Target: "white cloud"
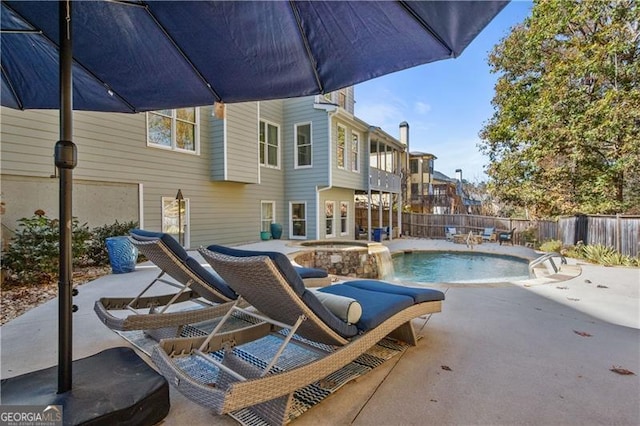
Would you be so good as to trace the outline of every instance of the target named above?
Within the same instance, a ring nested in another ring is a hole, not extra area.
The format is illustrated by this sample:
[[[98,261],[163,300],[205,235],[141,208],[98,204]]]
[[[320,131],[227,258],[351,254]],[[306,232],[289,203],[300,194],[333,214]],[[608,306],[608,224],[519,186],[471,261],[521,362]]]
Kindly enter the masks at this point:
[[[427,114],[430,110],[431,112],[431,105],[428,104],[420,101],[418,101],[414,103],[414,111],[418,114]]]

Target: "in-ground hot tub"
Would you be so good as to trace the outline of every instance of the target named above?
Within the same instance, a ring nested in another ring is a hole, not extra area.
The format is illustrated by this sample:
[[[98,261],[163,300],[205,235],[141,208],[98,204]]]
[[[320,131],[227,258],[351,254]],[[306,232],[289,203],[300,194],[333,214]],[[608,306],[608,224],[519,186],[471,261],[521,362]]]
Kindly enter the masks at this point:
[[[377,242],[369,242],[345,240],[328,241],[323,239],[313,241],[305,241],[298,244],[303,250],[295,253],[291,256],[296,263],[305,267],[326,269],[329,274],[351,277],[366,278],[384,278],[393,274],[393,265],[390,253],[387,247]]]

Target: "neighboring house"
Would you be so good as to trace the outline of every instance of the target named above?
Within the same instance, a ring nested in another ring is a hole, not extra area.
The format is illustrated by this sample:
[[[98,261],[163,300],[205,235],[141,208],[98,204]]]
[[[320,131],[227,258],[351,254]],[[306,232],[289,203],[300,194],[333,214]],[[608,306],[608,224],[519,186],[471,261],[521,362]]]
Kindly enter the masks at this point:
[[[329,95],[131,114],[74,112],[74,140],[78,148],[78,166],[74,170],[73,215],[91,227],[130,220],[138,221],[143,228],[177,234],[179,225],[183,227],[185,247],[196,247],[213,243],[232,244],[255,241],[273,222],[283,224],[283,238],[300,239],[355,238],[355,194],[366,194],[370,204],[376,199],[402,203],[400,177],[403,165],[405,145],[377,128],[372,127],[353,115],[354,93],[351,86]],[[58,181],[53,163],[53,148],[58,137],[58,111],[17,111],[2,107],[1,129],[2,201],[7,205],[2,224],[14,229],[19,218],[31,216],[36,209],[43,209],[50,218],[58,218]],[[176,196],[179,190],[185,198],[180,218]]]
[[[433,172],[432,192],[428,197],[426,201],[430,212],[434,214],[477,214],[482,202],[470,198],[464,190],[462,183],[462,169],[456,169],[456,178],[451,178],[438,171]]]
[[[437,158],[434,154],[419,152],[409,152],[409,172],[407,185],[408,193],[407,198],[409,201],[410,211],[414,213],[432,213],[432,207],[430,203],[430,197],[433,193],[433,186],[434,162]]]

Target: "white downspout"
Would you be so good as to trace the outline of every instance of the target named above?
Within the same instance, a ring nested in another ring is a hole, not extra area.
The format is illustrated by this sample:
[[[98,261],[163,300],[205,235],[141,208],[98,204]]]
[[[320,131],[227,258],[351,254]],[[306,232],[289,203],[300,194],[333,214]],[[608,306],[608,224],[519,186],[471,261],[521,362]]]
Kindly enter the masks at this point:
[[[316,186],[316,240],[320,240],[321,221],[320,217],[323,210],[320,205],[320,192],[332,189],[333,185],[332,172],[332,119],[334,114],[336,113],[337,109],[331,110],[333,111],[328,111],[327,120],[328,118],[328,169],[329,185],[325,187],[320,188],[319,186]],[[334,222],[335,220],[335,211],[334,213]]]

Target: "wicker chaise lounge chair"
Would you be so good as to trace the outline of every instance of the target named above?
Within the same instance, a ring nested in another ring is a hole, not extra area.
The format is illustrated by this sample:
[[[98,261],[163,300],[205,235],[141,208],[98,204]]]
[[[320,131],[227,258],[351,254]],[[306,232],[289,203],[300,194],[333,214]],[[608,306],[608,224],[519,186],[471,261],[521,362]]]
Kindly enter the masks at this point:
[[[94,311],[105,325],[114,330],[123,331],[174,328],[164,331],[172,334],[180,331],[177,327],[223,316],[237,298],[237,294],[228,286],[220,276],[207,270],[194,258],[169,234],[138,229],[131,230],[130,240],[139,250],[160,269],[160,274],[135,297],[104,297],[94,303]],[[313,268],[295,267],[308,287],[328,285],[329,277],[325,270]],[[154,296],[143,296],[157,281],[176,287],[179,292]],[[202,305],[202,309],[166,311],[172,306],[183,302],[190,302]],[[118,316],[109,311],[130,311],[131,315],[125,316]],[[165,279],[165,275],[172,277],[174,281]]]
[[[280,424],[286,421],[293,392],[323,378],[354,360],[386,336],[392,337],[415,345],[417,340],[411,321],[415,318],[440,311],[444,294],[440,291],[399,286],[375,280],[357,280],[330,286],[314,291],[305,288],[302,281],[283,254],[271,252],[251,252],[212,246],[210,250],[200,249],[201,254],[237,293],[262,314],[254,316],[263,322],[238,331],[219,333],[220,325],[207,337],[164,339],[153,350],[152,359],[169,382],[187,397],[219,414],[227,414],[248,406],[270,424]],[[271,334],[285,328],[287,333],[277,333],[283,344],[271,361],[259,367],[235,355],[233,347]],[[278,358],[286,346],[293,344],[309,348],[309,341],[315,342],[314,351],[321,354],[318,358],[288,369],[278,366]],[[185,357],[205,357],[217,374],[214,381],[202,380],[200,374],[191,376],[181,367]],[[329,304],[321,302],[324,297],[350,308],[356,304],[360,311],[354,316],[347,312],[342,318],[332,312]],[[251,312],[235,307],[231,311]],[[210,354],[218,354],[215,360]]]
[[[103,323],[113,330],[125,331],[136,330],[149,330],[180,326],[212,319],[224,315],[237,299],[236,293],[220,278],[201,266],[199,262],[188,254],[178,242],[168,234],[135,229],[131,231],[130,241],[137,247],[139,251],[160,268],[160,274],[135,297],[104,297],[95,302],[94,310]],[[154,296],[144,296],[157,281],[179,288],[177,292]],[[182,302],[192,302],[200,304],[204,308],[168,312],[169,307]],[[130,311],[131,314],[123,317],[114,315],[111,311],[124,311]],[[172,277],[175,281],[164,279],[165,275]]]

